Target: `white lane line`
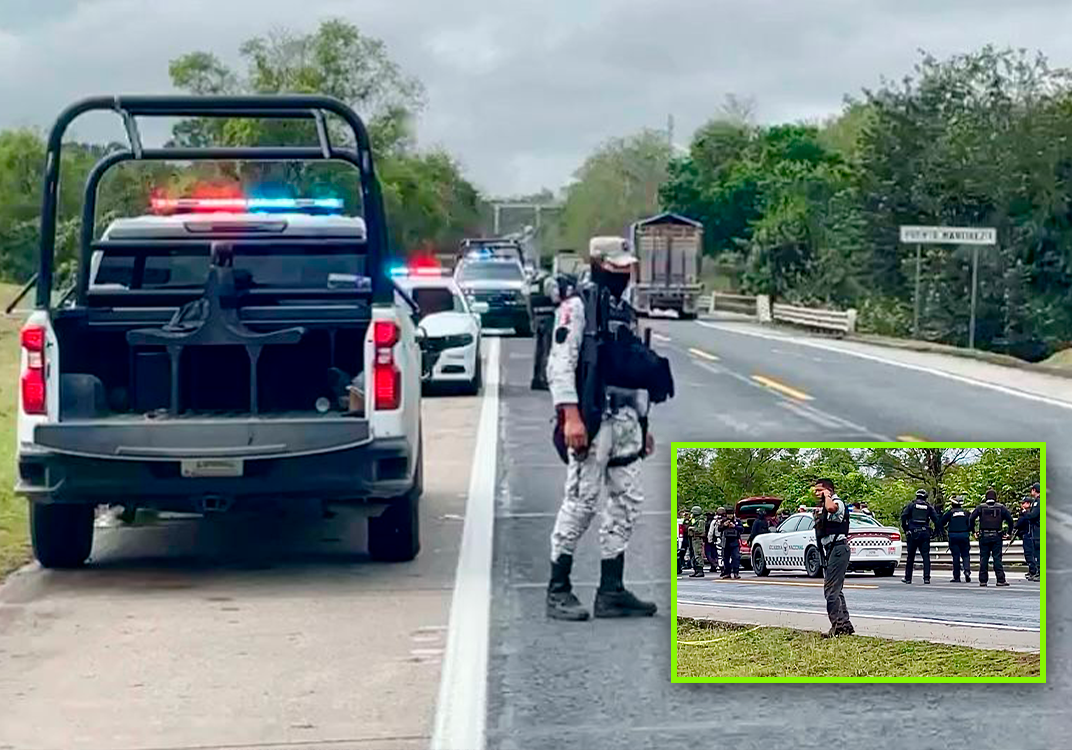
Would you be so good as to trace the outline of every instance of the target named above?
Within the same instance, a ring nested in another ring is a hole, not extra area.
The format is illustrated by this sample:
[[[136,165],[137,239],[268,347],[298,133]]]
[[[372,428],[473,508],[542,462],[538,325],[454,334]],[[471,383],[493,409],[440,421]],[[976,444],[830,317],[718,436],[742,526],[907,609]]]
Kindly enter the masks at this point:
[[[448,628],[446,653],[444,659],[431,746],[432,750],[484,750],[485,738],[493,538],[495,515],[494,511],[497,466],[500,364],[500,340],[490,338],[485,371],[484,392],[473,459],[461,546],[456,573]]]
[[[1055,532],[1066,542],[1072,544],[1072,515],[1050,508],[1046,508],[1047,524],[1047,531],[1051,531]]]
[[[709,361],[719,361],[719,357],[697,348],[688,348],[689,353],[693,355]]]
[[[1010,395],[1067,409],[1072,410],[1072,401],[1065,401],[961,375],[943,371],[920,365],[912,364],[870,354],[828,345],[818,341],[797,339],[753,331],[737,330],[703,321],[697,321],[698,325],[728,333],[783,342],[787,344],[810,347],[843,354],[884,364],[922,372],[975,386],[989,389]]]
[[[672,341],[671,337],[652,331],[652,338],[656,340],[661,342],[668,343]]]
[[[854,611],[850,617],[857,618],[947,625],[1024,632],[1040,632],[1040,628],[1023,627],[994,623],[986,623],[951,620],[935,618],[887,616],[858,614]],[[678,604],[684,604],[722,608],[750,609],[757,610],[816,615],[827,615],[826,610],[797,609],[782,607],[771,607],[737,604],[682,600],[678,599]]]

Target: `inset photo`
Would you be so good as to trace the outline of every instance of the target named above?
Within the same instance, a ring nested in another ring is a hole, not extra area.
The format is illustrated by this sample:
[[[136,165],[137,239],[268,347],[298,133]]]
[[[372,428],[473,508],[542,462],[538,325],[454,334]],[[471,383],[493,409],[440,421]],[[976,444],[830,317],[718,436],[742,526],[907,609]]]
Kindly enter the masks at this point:
[[[1045,445],[1040,443],[982,443],[971,445],[916,443],[806,444],[674,443],[672,476],[673,550],[672,682],[765,683],[822,682],[1045,683]]]

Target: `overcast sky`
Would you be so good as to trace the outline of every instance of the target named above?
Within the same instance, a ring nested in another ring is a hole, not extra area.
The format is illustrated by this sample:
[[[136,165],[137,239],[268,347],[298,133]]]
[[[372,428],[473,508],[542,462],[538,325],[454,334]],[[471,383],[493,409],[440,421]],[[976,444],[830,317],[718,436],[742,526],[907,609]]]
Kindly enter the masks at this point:
[[[992,43],[1043,50],[1056,65],[1072,65],[1072,3],[1063,0],[677,0],[259,0],[0,0],[0,128],[15,126],[45,127],[66,102],[90,94],[169,92],[167,61],[184,52],[202,48],[236,63],[238,45],[247,38],[282,26],[310,30],[326,17],[343,17],[386,42],[394,59],[425,83],[429,101],[418,126],[422,144],[445,146],[461,160],[471,178],[488,193],[501,195],[561,187],[589,152],[604,139],[646,127],[665,128],[668,114],[675,115],[677,141],[683,145],[729,93],[754,98],[760,121],[814,118],[838,111],[845,94],[909,72],[921,48],[942,56]],[[87,121],[75,133],[86,140],[114,137],[101,120]]]

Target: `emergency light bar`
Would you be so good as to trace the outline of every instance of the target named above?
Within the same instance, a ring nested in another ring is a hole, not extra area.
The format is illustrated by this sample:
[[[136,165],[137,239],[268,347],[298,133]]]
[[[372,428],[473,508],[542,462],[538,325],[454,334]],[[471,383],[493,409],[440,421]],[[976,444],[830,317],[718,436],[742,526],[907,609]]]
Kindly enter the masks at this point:
[[[289,198],[237,198],[233,197],[213,198],[161,198],[155,197],[150,199],[153,211],[169,212],[257,212],[318,209],[339,211],[343,208],[343,200],[336,198],[301,199]]]
[[[401,277],[410,276],[439,277],[449,276],[449,270],[436,266],[425,266],[413,268],[405,266],[395,266],[388,271],[391,276]]]

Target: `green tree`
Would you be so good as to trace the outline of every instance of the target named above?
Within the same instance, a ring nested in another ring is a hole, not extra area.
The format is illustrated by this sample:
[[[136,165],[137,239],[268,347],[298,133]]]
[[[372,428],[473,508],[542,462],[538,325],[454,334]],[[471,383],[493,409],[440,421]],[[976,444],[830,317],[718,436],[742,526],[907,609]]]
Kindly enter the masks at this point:
[[[603,144],[587,159],[574,176],[576,180],[566,190],[565,204],[560,218],[562,243],[567,247],[587,248],[589,237],[606,234],[615,235],[624,234],[632,223],[659,211],[659,189],[667,177],[671,151],[665,132],[646,130],[633,136],[611,140]]]

